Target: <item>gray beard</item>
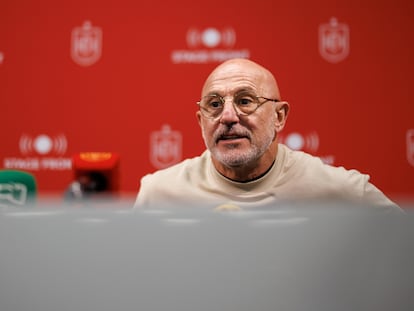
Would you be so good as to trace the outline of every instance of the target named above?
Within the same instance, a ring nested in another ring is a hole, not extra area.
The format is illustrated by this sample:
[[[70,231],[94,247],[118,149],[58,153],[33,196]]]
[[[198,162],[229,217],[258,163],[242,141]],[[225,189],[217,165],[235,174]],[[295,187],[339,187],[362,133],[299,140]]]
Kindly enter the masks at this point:
[[[258,146],[254,146],[249,150],[247,152],[241,153],[236,148],[229,148],[227,152],[212,151],[213,156],[222,164],[228,167],[239,167],[245,165],[254,161],[261,157],[269,147],[274,139],[270,139],[266,144],[261,147],[263,148],[258,148]]]

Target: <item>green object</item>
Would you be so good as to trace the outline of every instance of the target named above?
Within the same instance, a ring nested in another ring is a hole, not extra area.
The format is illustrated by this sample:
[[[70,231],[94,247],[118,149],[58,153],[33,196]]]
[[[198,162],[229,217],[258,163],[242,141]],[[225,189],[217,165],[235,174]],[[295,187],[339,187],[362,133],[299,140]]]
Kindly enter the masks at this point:
[[[24,171],[16,170],[0,170],[0,206],[23,206],[28,205],[34,203],[37,195],[37,191],[36,180],[33,174]]]

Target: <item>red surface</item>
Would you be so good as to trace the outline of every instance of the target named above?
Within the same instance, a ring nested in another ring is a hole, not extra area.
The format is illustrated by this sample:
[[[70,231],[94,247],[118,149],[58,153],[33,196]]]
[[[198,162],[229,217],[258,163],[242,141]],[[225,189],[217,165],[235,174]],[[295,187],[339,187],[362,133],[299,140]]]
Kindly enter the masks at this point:
[[[329,162],[370,174],[374,183],[392,198],[414,197],[414,135],[409,135],[414,128],[413,57],[414,3],[405,0],[387,1],[273,1],[261,0],[253,2],[227,1],[122,1],[15,1],[7,0],[0,3],[0,97],[3,131],[0,152],[0,166],[10,168],[24,168],[35,174],[40,192],[63,192],[73,177],[70,165],[72,155],[80,152],[110,151],[120,155],[120,187],[122,191],[137,192],[141,176],[171,163],[200,154],[205,149],[195,115],[202,84],[207,75],[218,63],[217,59],[225,55],[241,53],[269,68],[276,76],[284,99],[291,103],[291,113],[281,139],[292,138],[291,134],[298,133],[302,140],[301,149],[322,157]],[[349,28],[349,55],[333,64],[322,57],[319,45],[319,25],[329,23],[332,16]],[[79,65],[71,56],[73,30],[88,20],[102,31],[100,58],[89,66]],[[196,55],[208,58],[184,62],[184,55]],[[209,28],[215,29],[209,41],[203,40]],[[169,135],[163,142],[159,132]]]

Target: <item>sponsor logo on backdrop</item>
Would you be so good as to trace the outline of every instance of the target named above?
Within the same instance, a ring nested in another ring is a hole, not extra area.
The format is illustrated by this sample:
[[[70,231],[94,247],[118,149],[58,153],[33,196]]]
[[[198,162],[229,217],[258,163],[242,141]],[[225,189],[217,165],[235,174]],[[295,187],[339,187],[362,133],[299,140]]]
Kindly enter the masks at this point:
[[[76,27],[72,30],[71,39],[71,56],[74,62],[82,66],[89,66],[94,64],[100,59],[102,51],[102,32],[101,28],[92,25],[90,21],[85,21],[81,27]]]
[[[348,25],[343,23],[339,23],[335,17],[332,17],[329,23],[319,25],[319,51],[321,56],[327,61],[331,63],[337,63],[342,61],[348,57],[350,49],[350,33]]]
[[[4,58],[4,53],[0,51],[0,65],[3,64]]]
[[[62,134],[54,136],[43,134],[35,136],[24,134],[20,138],[18,143],[21,155],[18,157],[14,157],[4,158],[3,166],[7,169],[16,169],[36,171],[43,170],[61,171],[66,170],[72,170],[72,159],[70,158],[63,157],[67,150],[68,143],[66,137]]]
[[[67,141],[65,135],[58,135],[54,137],[49,136],[44,134],[39,135],[33,138],[34,137],[24,134],[23,134],[19,141],[19,146],[20,150],[23,155],[29,155],[35,153],[42,155],[48,154],[52,152],[57,155],[61,155],[65,153],[67,148]]]
[[[176,64],[185,63],[197,63],[199,64],[221,62],[233,58],[250,58],[250,51],[247,49],[238,49],[233,47],[236,45],[236,31],[231,27],[220,29],[213,27],[208,27],[204,29],[190,28],[185,35],[187,45],[187,49],[177,50],[173,50],[171,54],[171,61]]]
[[[410,165],[414,166],[414,129],[408,129],[406,135],[407,154],[407,159]]]
[[[151,162],[156,168],[160,169],[168,167],[179,162],[182,158],[182,134],[178,131],[173,131],[169,125],[163,125],[161,130],[152,132],[150,139],[150,158]]]
[[[319,148],[320,141],[319,136],[317,132],[313,131],[305,134],[297,133],[299,132],[292,132],[287,134],[283,133],[278,135],[279,142],[284,144],[293,150],[307,152],[311,154],[316,154]],[[328,155],[326,156],[319,156],[323,162],[328,164],[333,165],[335,160],[333,155]]]

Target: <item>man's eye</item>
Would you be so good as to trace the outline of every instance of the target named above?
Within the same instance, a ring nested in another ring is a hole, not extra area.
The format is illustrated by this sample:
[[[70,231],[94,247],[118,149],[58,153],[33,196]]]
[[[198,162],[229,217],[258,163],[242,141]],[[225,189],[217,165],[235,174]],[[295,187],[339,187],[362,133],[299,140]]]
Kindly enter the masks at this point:
[[[240,106],[247,106],[251,104],[252,104],[252,99],[247,97],[243,97],[245,98],[241,98],[237,100],[237,104]]]
[[[220,108],[222,105],[220,101],[216,100],[214,101],[209,102],[208,106],[211,108]]]

